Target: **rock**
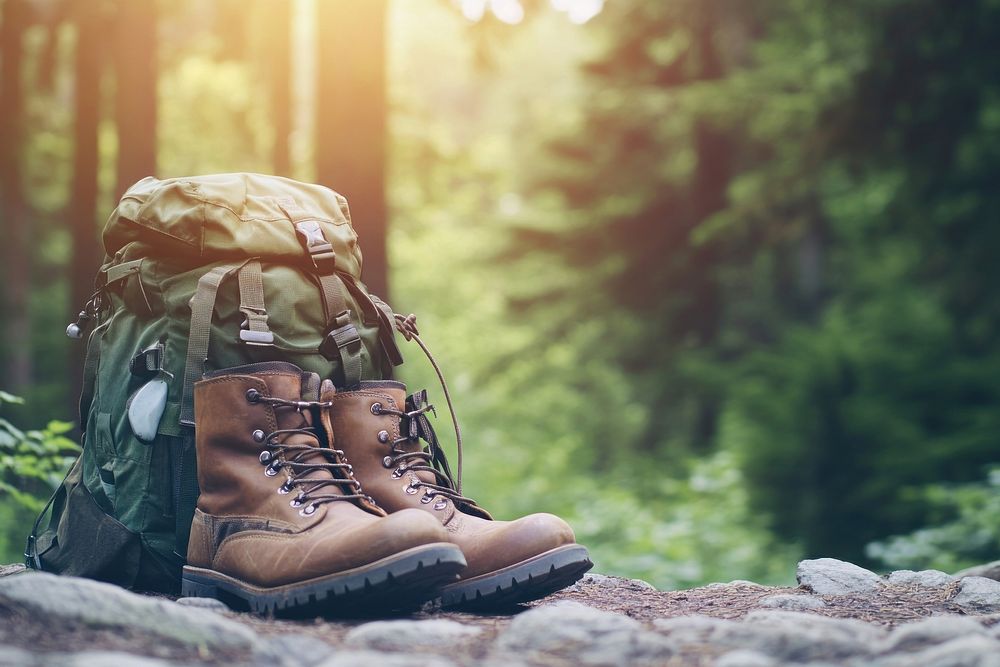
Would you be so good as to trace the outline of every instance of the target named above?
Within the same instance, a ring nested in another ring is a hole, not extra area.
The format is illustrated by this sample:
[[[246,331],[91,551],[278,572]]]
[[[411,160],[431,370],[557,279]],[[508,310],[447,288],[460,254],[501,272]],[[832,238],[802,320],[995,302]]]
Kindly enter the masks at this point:
[[[986,635],[987,631],[982,624],[968,617],[954,616],[937,616],[906,624],[896,627],[881,645],[881,652],[922,650],[928,646],[943,643],[958,637],[970,635]]]
[[[983,577],[1000,581],[1000,559],[989,563],[968,568],[955,573],[955,578],[959,578],[974,576]]]
[[[481,627],[464,625],[455,621],[443,619],[431,620],[401,620],[369,622],[354,628],[345,636],[345,645],[354,648],[370,649],[386,651],[406,651],[416,648],[436,649],[446,653],[456,644],[476,636],[482,632]]]
[[[11,564],[9,565],[0,565],[0,577],[2,577],[20,573],[28,569],[22,564]]]
[[[557,656],[571,664],[602,665],[661,665],[674,653],[667,638],[644,629],[640,623],[623,615],[597,610],[577,603],[563,602],[534,608],[517,616],[499,638],[495,646],[501,653],[515,657],[527,657],[529,661],[548,662],[550,658]],[[504,655],[492,656],[500,660]]]
[[[824,660],[839,661],[852,657],[869,655],[875,651],[876,644],[886,633],[881,629],[861,621],[849,619],[837,619],[799,612],[772,610],[756,610],[749,613],[742,622],[735,624],[722,635],[715,638],[715,642],[721,645],[754,650],[782,661],[801,662]]]
[[[776,667],[779,663],[773,658],[764,654],[751,650],[741,649],[726,653],[719,657],[714,664],[717,667]]]
[[[86,625],[124,627],[208,649],[217,648],[252,648],[256,642],[255,634],[247,627],[208,610],[186,607],[167,600],[138,595],[110,584],[74,577],[66,577],[40,572],[30,572],[0,579],[0,596],[25,609],[31,610],[55,623],[62,619],[76,621]]]
[[[175,600],[176,603],[185,606],[206,609],[221,612],[231,611],[230,607],[220,600],[212,598],[196,597],[182,597]]]
[[[883,585],[880,577],[875,573],[850,563],[830,558],[822,558],[811,560],[804,560],[799,562],[796,573],[799,584],[807,586],[815,593],[822,595],[832,595],[869,594],[874,592]]]
[[[563,592],[580,592],[592,587],[607,588],[622,588],[641,591],[645,590],[652,591],[658,590],[649,583],[639,579],[634,579],[591,573],[584,575],[581,579],[571,586],[563,590]]]
[[[796,594],[776,594],[761,599],[758,603],[761,607],[791,610],[806,610],[823,608],[827,605],[822,599],[808,595]]]
[[[958,593],[951,601],[969,610],[986,613],[1000,612],[1000,581],[981,577],[973,576],[961,579]]]
[[[731,627],[736,625],[735,621],[700,615],[691,615],[662,619],[655,619],[652,624],[656,630],[673,639],[676,645],[682,645],[696,643],[709,643],[713,637],[727,633]]]
[[[889,655],[873,663],[879,667],[1000,667],[1000,641],[977,635],[966,635],[931,647],[918,653],[904,653]]]
[[[426,654],[389,654],[376,651],[339,651],[316,667],[455,667],[455,663],[443,657]]]
[[[45,661],[46,665],[65,667],[176,667],[177,663],[149,657],[141,656],[119,651],[89,651],[75,654],[51,654]]]
[[[36,664],[37,655],[16,647],[0,645],[0,667],[29,667]]]
[[[257,664],[269,667],[313,667],[330,657],[336,650],[333,646],[313,636],[297,633],[281,633],[283,634],[269,636],[266,640],[259,643],[258,648],[254,653],[254,660]]]
[[[941,588],[949,585],[957,580],[956,578],[938,570],[924,570],[920,571],[904,570],[899,570],[891,573],[887,576],[887,582],[892,585],[909,586],[915,586],[927,588]]]

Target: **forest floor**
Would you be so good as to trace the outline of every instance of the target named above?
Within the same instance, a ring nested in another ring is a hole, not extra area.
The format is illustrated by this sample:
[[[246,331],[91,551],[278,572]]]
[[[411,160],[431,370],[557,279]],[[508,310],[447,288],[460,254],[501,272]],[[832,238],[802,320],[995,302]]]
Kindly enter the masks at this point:
[[[492,614],[453,613],[428,606],[418,613],[389,619],[317,619],[305,621],[280,620],[227,611],[211,611],[153,596],[140,596],[94,582],[21,572],[19,566],[0,567],[0,665],[47,664],[109,665],[127,657],[147,666],[184,664],[205,665],[241,664],[326,666],[349,665],[532,665],[565,664],[620,665],[778,665],[823,660],[828,664],[952,665],[990,667],[1000,662],[1000,607],[973,609],[956,601],[963,579],[934,587],[880,583],[866,592],[820,596],[806,586],[779,588],[739,581],[680,591],[659,591],[640,581],[591,574],[576,585],[540,601]],[[63,612],[4,591],[8,579],[35,578],[39,597],[46,598],[45,587],[83,587],[67,594],[67,608],[96,589],[121,598],[122,619],[92,618],[85,609]],[[155,629],[136,620],[146,612],[128,613],[128,605],[154,603],[161,609],[179,609],[196,623],[223,623],[214,632],[227,641],[178,639],[164,629],[172,620]],[[922,654],[966,637],[966,645],[956,646],[964,659],[920,660]],[[242,638],[234,623],[250,631]]]

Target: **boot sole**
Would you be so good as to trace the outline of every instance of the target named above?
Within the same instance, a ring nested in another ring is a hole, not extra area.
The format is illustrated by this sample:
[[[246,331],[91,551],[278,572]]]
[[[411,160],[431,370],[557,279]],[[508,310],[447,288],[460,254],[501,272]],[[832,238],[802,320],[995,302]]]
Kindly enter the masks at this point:
[[[593,566],[586,548],[580,545],[565,545],[505,568],[444,586],[441,591],[441,606],[468,610],[496,609],[542,598],[575,583]]]
[[[411,610],[438,595],[442,585],[454,581],[467,564],[460,549],[450,543],[435,543],[416,547],[361,567],[301,582],[273,587],[260,587],[209,569],[185,566],[182,573],[182,596],[217,598],[236,610],[288,617],[353,614],[357,615],[398,610]]]

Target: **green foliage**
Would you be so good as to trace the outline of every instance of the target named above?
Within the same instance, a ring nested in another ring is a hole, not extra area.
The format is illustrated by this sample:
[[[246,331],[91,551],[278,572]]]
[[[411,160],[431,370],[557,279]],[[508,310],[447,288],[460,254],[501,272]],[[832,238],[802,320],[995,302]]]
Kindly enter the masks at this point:
[[[53,420],[44,429],[23,431],[4,418],[0,418],[0,502],[7,495],[17,503],[36,512],[41,510],[45,500],[42,496],[46,496],[53,491],[80,450],[79,445],[65,435],[73,429],[72,424]],[[23,404],[23,399],[0,390],[0,406],[7,404]]]
[[[995,559],[1000,550],[1000,467],[991,471],[985,481],[958,485],[933,484],[915,494],[933,510],[935,517],[932,527],[923,528],[906,535],[896,536],[867,545],[867,552],[870,557],[893,569],[919,569],[932,568],[950,572]]]

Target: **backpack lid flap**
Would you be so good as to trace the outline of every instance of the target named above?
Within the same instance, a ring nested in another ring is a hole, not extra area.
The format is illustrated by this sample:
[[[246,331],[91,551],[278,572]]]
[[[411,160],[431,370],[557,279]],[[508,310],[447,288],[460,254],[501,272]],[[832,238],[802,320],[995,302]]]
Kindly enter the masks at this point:
[[[314,222],[333,250],[337,270],[360,278],[361,256],[346,199],[328,188],[280,177],[245,173],[235,173],[159,180],[149,176],[129,188],[108,221],[102,238],[109,257],[130,242],[141,241],[165,254],[200,257],[210,260],[222,258],[258,257],[314,265],[310,251],[293,223]],[[289,216],[289,202],[294,202],[295,221]]]

